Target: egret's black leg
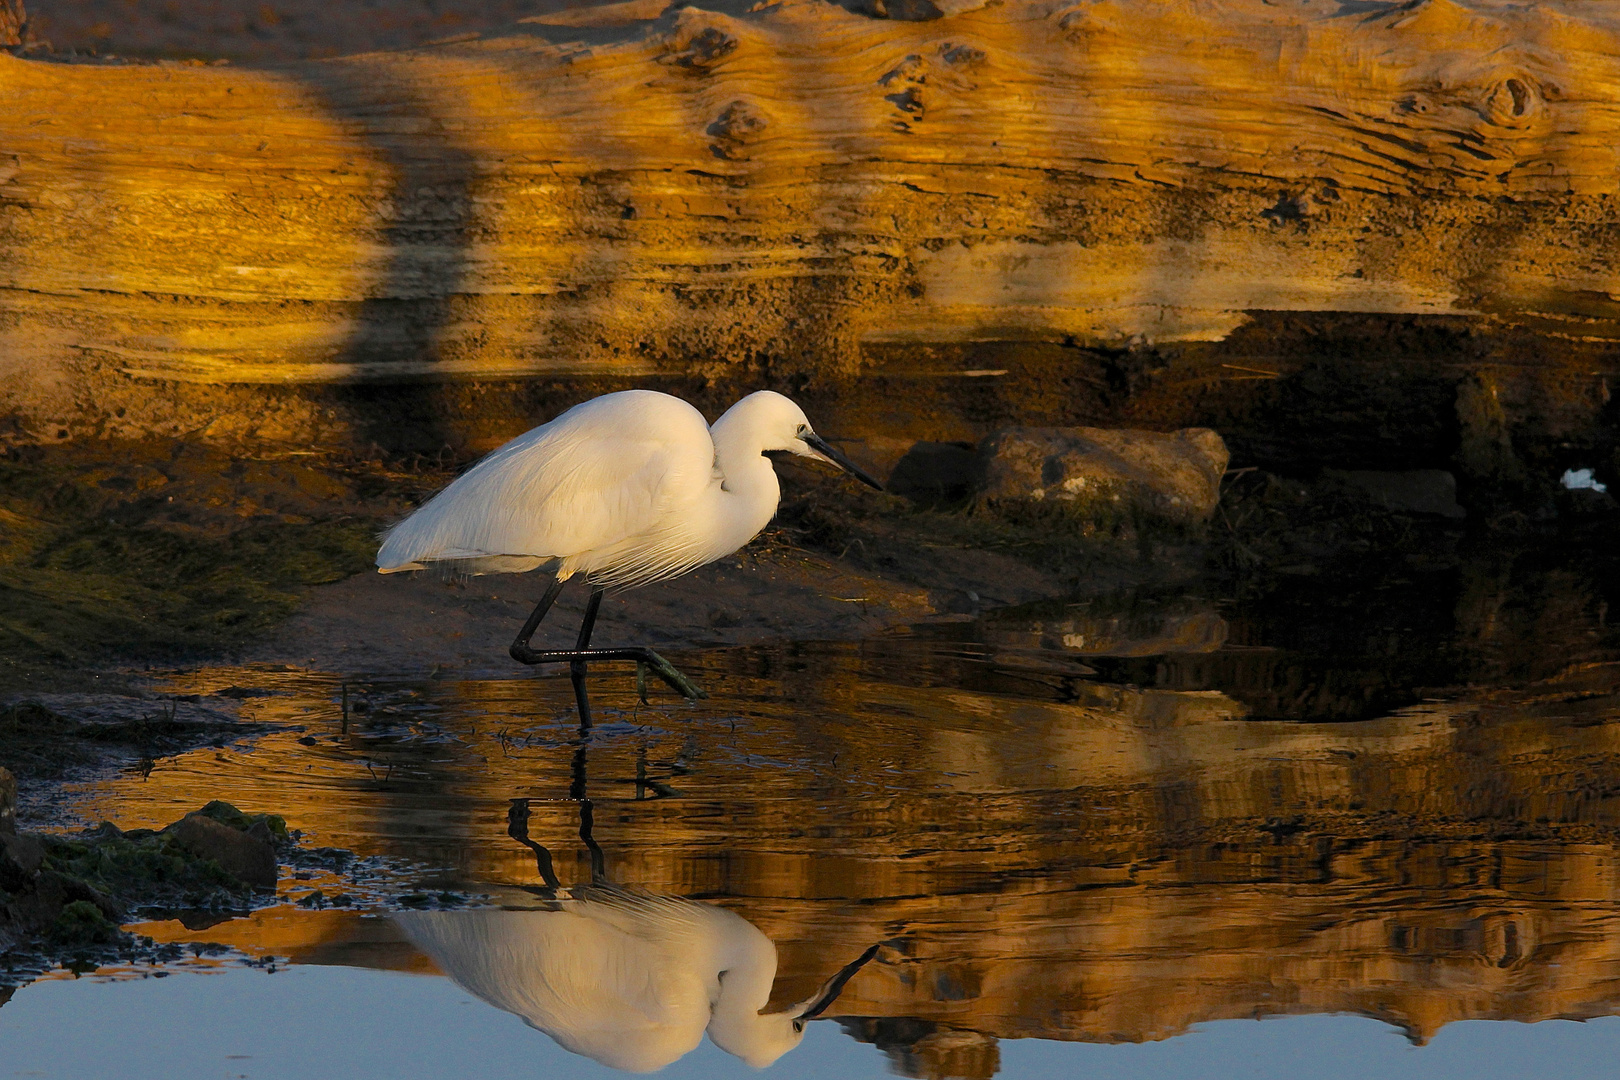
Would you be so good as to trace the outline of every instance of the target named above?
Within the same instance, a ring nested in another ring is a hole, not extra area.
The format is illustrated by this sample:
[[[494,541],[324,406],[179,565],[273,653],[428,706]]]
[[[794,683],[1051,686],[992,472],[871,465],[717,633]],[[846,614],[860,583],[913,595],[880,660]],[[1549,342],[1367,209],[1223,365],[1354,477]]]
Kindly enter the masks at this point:
[[[594,589],[587,607],[586,618],[581,628],[580,645],[573,650],[538,650],[530,647],[529,642],[542,619],[561,591],[562,582],[554,580],[508,651],[515,661],[529,665],[548,663],[569,663],[583,719],[588,710],[583,688],[583,667],[593,661],[633,661],[645,667],[676,691],[689,699],[705,698],[709,696],[653,650],[643,647],[592,649],[586,647],[600,604],[602,589]]]
[[[509,836],[528,847],[536,856],[538,871],[549,890],[561,890],[561,884],[555,873],[550,852],[544,847],[531,839],[528,832],[529,804],[527,798],[513,798],[510,804],[508,818],[508,830]]]
[[[535,663],[524,658],[534,651],[529,648],[529,643],[541,622],[562,591],[565,582],[560,578],[556,578],[552,582],[530,615],[509,649],[509,653],[518,661],[524,663]]]
[[[604,851],[594,838],[594,814],[592,801],[587,798],[579,800],[580,822],[579,836],[589,850],[591,867],[592,885],[602,885],[608,883]]]
[[[564,662],[633,661],[646,665],[650,671],[677,692],[690,699],[708,698],[708,694],[688,679],[677,669],[653,650],[643,647],[625,647],[602,649],[541,651],[526,649],[521,656],[514,651],[514,658],[525,664],[558,663]]]
[[[588,719],[582,714],[579,743],[572,761],[570,797],[578,803],[580,817],[579,836],[590,852],[592,885],[608,884],[605,854],[594,837],[594,810],[592,801],[587,797],[588,785],[587,765],[590,736]],[[581,632],[582,641],[588,639],[594,612],[594,604],[587,614],[586,623]]]
[[[582,651],[588,648],[605,590],[605,586],[594,586],[590,595],[580,628],[576,644],[576,651]]]
[[[588,694],[585,680],[587,671],[585,660],[575,659],[570,664],[570,672],[582,725],[587,730],[591,722]],[[574,653],[583,653],[587,650],[604,592],[604,587],[595,586],[591,592],[580,628]]]
[[[571,764],[571,782],[569,798],[578,801],[586,798],[588,749],[591,735],[590,718],[582,716],[575,752]]]

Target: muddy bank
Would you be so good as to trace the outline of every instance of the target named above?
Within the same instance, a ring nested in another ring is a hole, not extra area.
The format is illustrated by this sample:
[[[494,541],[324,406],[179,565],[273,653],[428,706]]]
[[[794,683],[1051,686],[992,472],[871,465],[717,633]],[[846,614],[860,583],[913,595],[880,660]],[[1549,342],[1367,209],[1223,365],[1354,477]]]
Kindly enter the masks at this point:
[[[218,746],[263,732],[266,728],[241,721],[236,714],[240,699],[254,692],[228,687],[223,692],[210,696],[125,692],[32,693],[0,704],[0,759],[21,781],[60,780],[71,775],[114,770],[149,771],[156,759],[204,745]]]
[[[510,671],[505,649],[544,584],[538,576],[495,575],[458,581],[371,573],[377,533],[448,482],[464,459],[254,451],[182,440],[13,448],[0,466],[0,657],[8,702],[24,691],[120,692],[144,668],[223,658],[353,672]],[[1224,477],[1211,521],[1192,527],[995,512],[976,506],[965,488],[937,498],[908,488],[909,498],[874,493],[811,468],[782,464],[782,511],[763,535],[738,554],[665,585],[611,595],[603,612],[603,640],[678,649],[787,640],[857,639],[896,626],[965,618],[1046,598],[1096,596],[1181,581],[1218,596],[1265,592],[1275,580],[1317,577],[1341,583],[1385,575],[1391,566],[1441,571],[1534,545],[1601,548],[1615,518],[1609,497],[1556,489],[1470,488],[1466,472],[1276,471],[1238,465]],[[537,640],[568,641],[584,598],[570,589]],[[1483,435],[1469,445],[1504,475],[1530,476],[1523,460]],[[882,474],[899,476],[894,452],[887,463],[857,442],[853,452]],[[939,444],[970,463],[970,453]]]
[[[38,685],[61,675],[60,685],[83,690],[85,677],[239,641],[261,632],[295,607],[303,587],[358,571],[369,561],[372,521],[392,507],[387,471],[357,472],[338,458],[310,467],[303,455],[260,456],[177,442],[15,449],[0,460],[0,680]]]
[[[352,670],[375,664],[393,670],[487,661],[497,664],[540,587],[536,577],[493,576],[446,583],[426,575],[383,579],[371,572],[377,533],[454,477],[452,459],[393,461],[344,455],[251,453],[182,441],[17,448],[0,465],[0,591],[0,661],[14,686],[83,690],[86,676],[112,679],[143,666],[223,656]],[[607,605],[604,629],[660,644],[737,644],[773,638],[852,638],[899,623],[960,615],[1062,593],[1084,579],[1098,589],[1187,575],[1199,567],[1202,553],[1187,537],[1146,550],[1134,535],[1072,535],[971,514],[963,507],[927,509],[789,465],[779,519],[743,553],[668,585],[616,595]],[[563,634],[580,601],[571,595],[545,632]]]

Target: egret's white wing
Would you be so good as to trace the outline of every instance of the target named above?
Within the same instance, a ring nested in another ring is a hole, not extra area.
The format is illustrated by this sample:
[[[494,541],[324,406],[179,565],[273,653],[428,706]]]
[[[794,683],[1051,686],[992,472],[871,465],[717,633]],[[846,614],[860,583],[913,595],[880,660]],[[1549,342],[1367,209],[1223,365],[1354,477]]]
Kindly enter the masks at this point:
[[[569,1050],[615,1068],[644,1073],[661,1068],[697,1047],[712,1016],[707,985],[716,973],[698,970],[709,950],[660,947],[612,920],[598,919],[590,902],[564,902],[560,910],[512,911],[489,909],[455,912],[407,912],[393,916],[409,938],[454,981],[488,1003],[519,1016]]]
[[[596,566],[568,564],[571,557],[624,549],[628,542],[655,532],[714,481],[714,444],[701,414],[680,399],[649,391],[628,391],[593,399],[500,447],[388,533],[377,560],[383,572],[419,568],[430,562],[459,561],[475,572],[491,569],[531,569],[550,558],[562,559],[564,574]]]

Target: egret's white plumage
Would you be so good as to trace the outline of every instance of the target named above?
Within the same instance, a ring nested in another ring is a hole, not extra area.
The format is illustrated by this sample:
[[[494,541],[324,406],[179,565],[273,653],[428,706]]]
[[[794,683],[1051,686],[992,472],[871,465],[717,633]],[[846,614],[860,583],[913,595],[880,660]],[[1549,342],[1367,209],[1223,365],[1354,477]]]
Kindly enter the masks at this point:
[[[582,574],[598,585],[636,585],[671,577],[734,552],[758,534],[776,512],[781,490],[766,451],[783,450],[835,462],[876,485],[815,436],[801,408],[780,394],[761,390],[738,401],[710,428],[696,409],[682,400],[655,391],[633,390],[605,395],[582,403],[497,449],[386,534],[376,562],[383,573],[442,565],[462,573],[524,572],[555,561],[559,580]]]
[[[773,943],[742,917],[709,904],[600,885],[572,890],[550,910],[479,909],[455,912],[406,912],[393,916],[410,940],[459,985],[498,1008],[512,1012],[571,1051],[616,1068],[644,1073],[662,1068],[696,1047],[706,1030],[716,1046],[763,1069],[801,1041],[805,1016],[822,995],[778,1013],[763,1014],[775,977],[778,957]]]

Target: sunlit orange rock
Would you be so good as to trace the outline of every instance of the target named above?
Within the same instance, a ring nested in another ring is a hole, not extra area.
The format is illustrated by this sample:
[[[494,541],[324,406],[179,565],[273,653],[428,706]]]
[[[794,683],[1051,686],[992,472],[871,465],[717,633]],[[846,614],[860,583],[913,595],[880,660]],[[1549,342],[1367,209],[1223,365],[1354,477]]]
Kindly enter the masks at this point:
[[[1416,4],[1007,0],[924,21],[884,19],[816,0],[695,7],[639,1],[539,17],[471,41],[268,68],[57,63],[0,55],[0,408],[36,437],[183,430],[311,439],[342,423],[314,405],[187,398],[172,381],[213,387],[454,375],[708,373],[744,360],[831,376],[857,369],[866,345],[996,339],[1113,344],[1220,339],[1259,310],[1459,314],[1582,338],[1614,336],[1619,120],[1606,89],[1620,78],[1620,25],[1604,5],[1431,0]]]

